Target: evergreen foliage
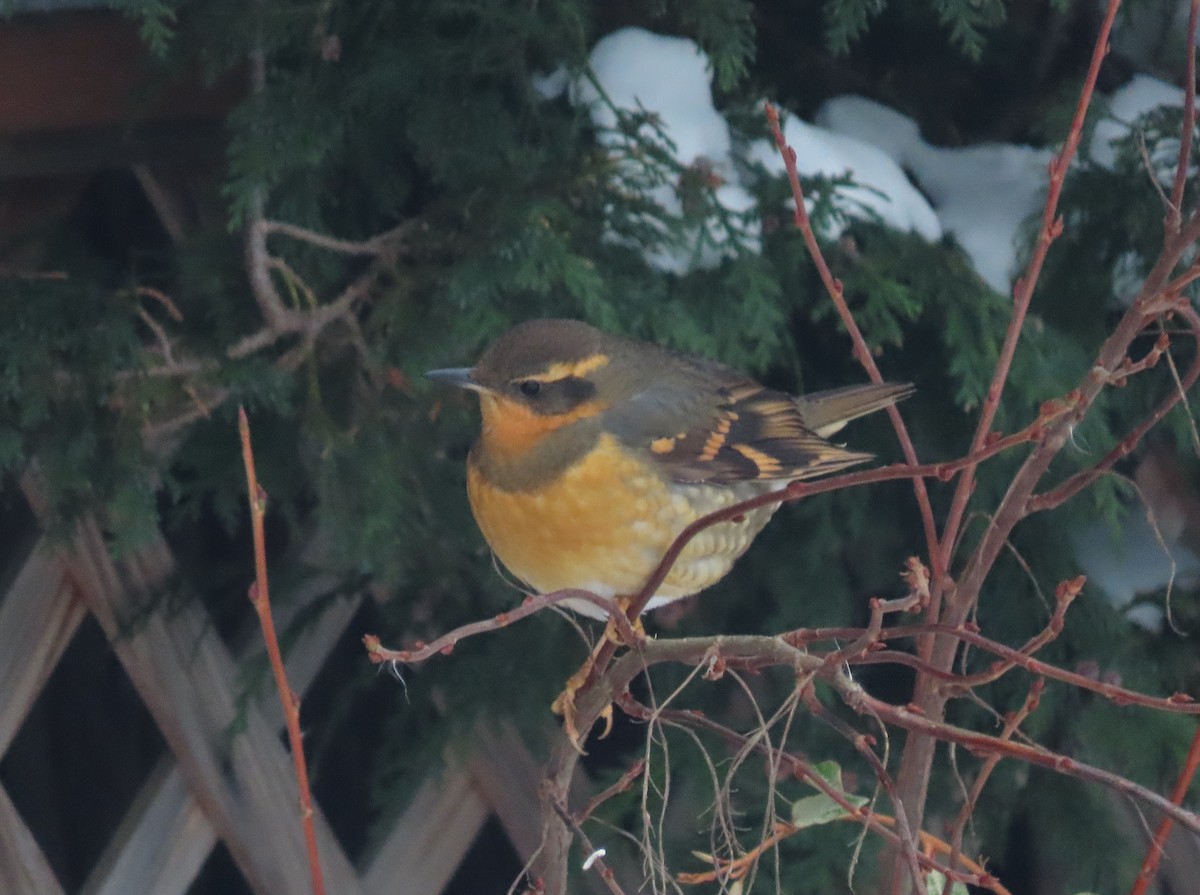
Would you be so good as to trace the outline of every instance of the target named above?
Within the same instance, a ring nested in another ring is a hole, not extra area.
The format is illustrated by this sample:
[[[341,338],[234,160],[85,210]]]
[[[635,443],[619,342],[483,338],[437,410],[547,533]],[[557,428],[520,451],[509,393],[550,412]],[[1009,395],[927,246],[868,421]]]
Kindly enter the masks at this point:
[[[422,370],[470,362],[490,339],[521,319],[561,315],[719,359],[785,389],[814,390],[864,379],[784,205],[785,184],[762,176],[754,189],[780,216],[765,222],[759,253],[743,220],[719,207],[710,182],[679,164],[652,115],[619,115],[620,148],[603,151],[584,112],[534,92],[533,77],[560,65],[585,77],[588,47],[615,26],[632,23],[693,38],[710,54],[721,104],[746,139],[761,135],[757,100],[792,90],[796,108],[812,109],[829,83],[853,83],[862,41],[903,12],[879,0],[665,3],[617,11],[581,0],[327,3],[123,0],[155,54],[201,59],[214,77],[263,50],[266,83],[229,117],[228,170],[221,187],[229,219],[173,248],[155,239],[119,264],[95,255],[69,226],[54,243],[45,267],[70,272],[65,280],[6,281],[0,298],[0,470],[10,477],[36,458],[64,518],[91,505],[107,509],[118,550],[162,524],[176,540],[231,545],[248,540],[233,414],[247,406],[281,565],[318,531],[324,572],[382,597],[379,635],[386,643],[423,639],[518,603],[521,595],[498,575],[465,503],[463,461],[478,421],[473,400],[426,386]],[[989,290],[951,239],[934,244],[860,220],[825,251],[886,377],[918,386],[904,410],[923,460],[953,458],[966,450],[1008,320],[1009,298]],[[864,622],[867,596],[899,597],[903,559],[925,549],[907,484],[826,495],[784,508],[735,572],[701,598],[669,633],[757,632]],[[1136,281],[1161,240],[1162,207],[1131,138],[1112,172],[1084,162],[1073,171],[1064,200],[1065,234],[1051,254],[995,427],[1011,432],[1079,383],[1119,309],[1110,302],[1115,270]],[[413,785],[484,715],[517,718],[537,745],[551,700],[584,653],[568,622],[549,613],[469,643],[411,675],[374,751],[376,820],[394,814]],[[1110,796],[1053,775],[1004,766],[973,831],[1001,870],[1067,854],[1066,891],[1126,883],[1142,850],[1111,828]],[[273,233],[270,248],[289,265],[273,282],[294,309],[323,305],[367,271],[377,271],[351,325],[332,322],[306,352],[292,336],[234,358],[229,350],[263,325],[245,274],[242,235],[263,195],[266,216],[351,241],[407,225],[393,257],[346,256]],[[1069,535],[1074,520],[1115,515],[1133,499],[1113,475],[1049,517],[1028,520],[986,589],[979,622],[999,640],[1017,645],[1046,624],[1054,582],[1077,575]],[[1150,693],[1195,689],[1195,594],[1174,589],[1178,632],[1134,628],[1090,587],[1045,658],[1071,668],[1090,662]],[[1189,723],[1051,690],[1029,727],[1048,743],[1164,790],[1178,766]],[[987,84],[989,49],[1029,27],[1000,1],[937,0],[921,8],[936,54],[909,40],[903,82],[936,83],[953,66],[955,83]],[[827,824],[782,845],[778,872],[784,892],[869,891],[879,844],[868,836],[852,880],[849,825]],[[1061,112],[1039,98],[1071,94],[1080,76],[1074,45],[1031,95],[1004,96],[963,116],[924,103],[920,114],[963,139],[1035,133]],[[672,732],[650,771],[674,779],[666,839],[677,856],[706,845],[709,772],[691,738]],[[1052,472],[1058,479],[1095,462],[1160,400],[1171,374],[1162,367],[1105,396]],[[802,89],[760,52],[756,24],[783,8],[825,42],[813,48],[831,78]],[[241,601],[247,566],[241,549],[183,554],[181,575],[215,607]],[[794,749],[832,760],[869,796],[872,770],[823,724],[795,723]],[[724,259],[715,267],[669,276],[645,265],[646,248],[720,246]],[[995,507],[1021,450],[984,466],[972,510]],[[856,423],[852,443],[891,463],[901,458],[885,420]],[[760,775],[744,770],[735,803],[754,828],[767,795]],[[162,323],[189,375],[169,374],[139,311]],[[1170,149],[1179,113],[1141,123],[1150,158]],[[710,715],[733,710],[745,694],[729,683],[699,691]],[[768,673],[752,683],[760,705],[779,705],[795,680]],[[953,817],[959,793],[950,775],[936,775],[931,800],[937,817]],[[892,670],[865,675],[865,687],[905,701],[909,677]],[[1003,679],[981,692],[1001,711],[1017,708],[1026,694]],[[681,215],[643,199],[649,186],[687,188]],[[636,750],[611,754],[592,769],[603,785],[621,775]],[[825,199],[846,180],[807,183],[817,219],[836,213]],[[1179,409],[1166,426],[1180,452],[1191,449],[1192,419]],[[637,823],[635,793],[606,806],[613,823]],[[813,791],[795,780],[779,783],[779,814]],[[175,321],[136,287],[162,289],[182,314]],[[365,669],[347,693],[397,685]],[[208,416],[160,433],[155,427],[196,409],[211,404]],[[665,668],[652,685],[665,695],[685,672]],[[950,491],[934,488],[935,516],[945,516]],[[883,96],[893,89],[882,77],[861,87]],[[959,705],[973,725],[991,723]]]

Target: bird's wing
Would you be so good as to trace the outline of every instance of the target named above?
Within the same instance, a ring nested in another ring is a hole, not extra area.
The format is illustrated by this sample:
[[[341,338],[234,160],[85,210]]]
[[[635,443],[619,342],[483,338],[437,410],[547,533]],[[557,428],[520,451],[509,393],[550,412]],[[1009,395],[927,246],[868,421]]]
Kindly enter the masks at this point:
[[[820,395],[808,396],[803,402],[718,366],[698,365],[679,375],[658,382],[607,413],[603,426],[629,446],[644,450],[674,481],[726,483],[751,480],[791,480],[828,474],[871,459],[873,455],[845,450],[818,434],[806,421],[804,411],[811,415]],[[858,400],[838,409],[846,420],[897,400],[898,393],[879,404],[879,394],[864,394],[862,399],[875,405],[862,411]],[[832,424],[827,415],[821,417],[822,429]],[[844,402],[844,391],[839,389],[839,399]]]

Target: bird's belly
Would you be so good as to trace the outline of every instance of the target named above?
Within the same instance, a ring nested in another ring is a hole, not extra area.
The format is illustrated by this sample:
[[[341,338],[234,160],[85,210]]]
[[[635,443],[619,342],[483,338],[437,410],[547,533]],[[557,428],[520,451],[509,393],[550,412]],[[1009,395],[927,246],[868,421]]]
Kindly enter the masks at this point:
[[[603,436],[597,448],[545,486],[523,491],[504,491],[486,484],[473,462],[468,469],[468,492],[474,514],[487,542],[503,564],[536,591],[546,593],[566,588],[583,588],[606,598],[637,593],[678,534],[698,517],[770,489],[771,484],[758,482],[718,485],[671,483],[622,450],[611,436]],[[693,594],[722,578],[770,518],[776,506],[752,510],[741,519],[710,526],[691,540],[657,591],[657,603]],[[591,604],[576,602],[573,607],[593,615],[601,615]]]

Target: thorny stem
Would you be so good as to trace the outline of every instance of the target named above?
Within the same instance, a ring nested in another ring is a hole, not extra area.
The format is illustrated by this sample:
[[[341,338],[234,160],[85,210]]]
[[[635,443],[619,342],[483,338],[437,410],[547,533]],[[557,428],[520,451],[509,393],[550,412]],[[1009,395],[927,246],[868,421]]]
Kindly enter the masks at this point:
[[[305,840],[314,895],[324,895],[325,889],[316,838],[313,806],[299,722],[300,707],[298,699],[288,682],[271,612],[268,583],[264,520],[267,496],[257,480],[249,424],[244,408],[239,407],[239,431],[247,480],[255,559],[256,578],[249,591],[250,599],[260,622],[270,663],[283,710],[299,793],[302,826]]]

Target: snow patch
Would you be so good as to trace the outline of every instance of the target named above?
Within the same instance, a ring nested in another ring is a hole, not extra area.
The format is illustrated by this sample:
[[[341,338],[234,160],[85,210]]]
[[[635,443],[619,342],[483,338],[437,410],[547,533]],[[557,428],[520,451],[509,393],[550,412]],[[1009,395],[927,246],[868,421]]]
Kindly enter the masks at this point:
[[[570,91],[572,102],[587,106],[601,144],[618,153],[629,147],[632,138],[618,130],[618,111],[652,114],[655,123],[642,122],[639,136],[654,140],[660,133],[672,143],[676,162],[687,168],[695,168],[720,184],[714,194],[719,205],[730,213],[752,212],[756,204],[753,196],[740,182],[731,155],[731,137],[728,124],[712,102],[709,58],[692,40],[659,35],[637,28],[626,28],[608,35],[596,44],[589,59],[594,81],[586,76],[575,79]],[[667,243],[641,249],[648,264],[661,271],[682,274],[694,268],[714,267],[732,252],[727,229],[704,222],[694,226],[682,245]],[[649,189],[646,196],[672,217],[682,215],[683,209],[676,183],[665,183]],[[759,247],[758,226],[738,232],[743,247],[756,251]]]
[[[1200,557],[1178,543],[1166,532],[1156,531],[1143,511],[1132,510],[1121,518],[1119,536],[1115,539],[1105,523],[1097,522],[1082,529],[1073,537],[1076,557],[1088,579],[1101,586],[1116,608],[1126,608],[1126,618],[1152,631],[1160,630],[1164,617],[1163,608],[1152,605],[1128,606],[1138,595],[1160,590],[1173,581],[1175,587],[1193,587],[1200,578]]]
[[[935,147],[924,141],[914,120],[879,103],[856,95],[833,98],[820,107],[815,119],[838,132],[872,142],[907,169],[933,204],[942,227],[953,235],[971,259],[978,273],[993,289],[1006,294],[1015,275],[1021,225],[1042,207],[1051,151],[1025,146],[992,143],[957,149]]]
[[[941,223],[927,201],[908,179],[901,168],[887,152],[856,137],[843,135],[789,116],[783,127],[784,137],[796,152],[797,168],[802,178],[815,176],[836,177],[848,173],[856,185],[838,189],[835,200],[836,207],[847,217],[867,219],[877,216],[885,224],[897,230],[915,232],[927,240],[934,241],[942,237]],[[782,175],[785,171],[784,163],[773,142],[760,139],[751,144],[747,160],[763,165],[771,174]],[[838,236],[837,232],[821,234],[827,237]]]
[[[1116,162],[1116,144],[1129,135],[1139,117],[1163,106],[1183,107],[1186,97],[1182,89],[1148,75],[1138,74],[1108,97],[1109,114],[1095,126],[1090,146],[1091,157],[1100,165],[1111,170]],[[1171,139],[1158,142],[1158,158],[1152,159],[1159,182],[1170,182],[1178,160],[1178,139]]]

